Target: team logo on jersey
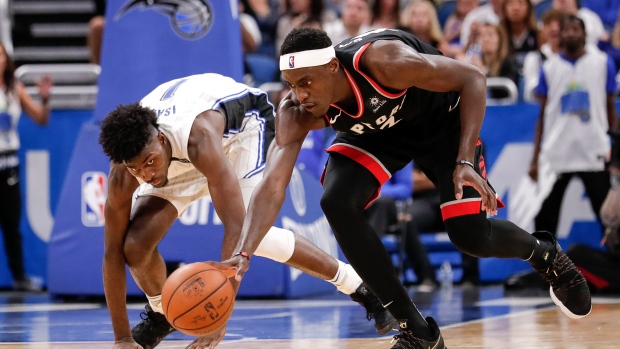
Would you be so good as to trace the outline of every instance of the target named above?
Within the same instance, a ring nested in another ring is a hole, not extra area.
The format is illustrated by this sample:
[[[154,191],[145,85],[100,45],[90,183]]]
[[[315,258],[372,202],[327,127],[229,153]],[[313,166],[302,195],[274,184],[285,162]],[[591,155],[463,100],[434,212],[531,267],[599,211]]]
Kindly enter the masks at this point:
[[[374,96],[369,99],[370,106],[372,107],[372,110],[375,114],[386,102],[386,100],[384,98],[383,100],[376,96]]]
[[[116,20],[118,20],[133,8],[139,6],[144,10],[153,10],[161,13],[169,17],[174,32],[181,37],[187,39],[197,39],[205,35],[211,28],[213,21],[213,14],[212,7],[208,0],[129,0],[119,11],[116,16]]]
[[[295,67],[294,64],[294,56],[290,56],[289,59],[288,64],[289,62],[289,68],[293,68]]]
[[[107,196],[107,190],[106,186],[107,178],[106,174],[102,172],[89,171],[82,174],[82,192],[81,215],[83,226],[92,227],[98,227],[103,226],[105,222],[104,209],[105,203]]]

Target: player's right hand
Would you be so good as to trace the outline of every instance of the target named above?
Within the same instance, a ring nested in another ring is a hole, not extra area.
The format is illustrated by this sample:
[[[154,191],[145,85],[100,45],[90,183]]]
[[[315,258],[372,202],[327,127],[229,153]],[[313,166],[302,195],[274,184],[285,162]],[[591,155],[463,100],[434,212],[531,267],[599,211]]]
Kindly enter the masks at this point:
[[[249,268],[249,259],[240,255],[237,255],[221,263],[236,270],[235,279],[236,281],[240,282],[243,277],[245,273]]]
[[[144,349],[143,347],[136,343],[132,337],[128,337],[115,341],[115,342],[112,348],[113,349]]]
[[[243,275],[249,266],[246,266],[240,274],[240,264],[237,260],[240,258],[247,261],[247,258],[240,256],[236,256],[222,262],[212,262],[214,261],[204,262],[212,265],[216,267],[225,274],[227,278],[232,278],[234,277],[237,282],[240,282]]]

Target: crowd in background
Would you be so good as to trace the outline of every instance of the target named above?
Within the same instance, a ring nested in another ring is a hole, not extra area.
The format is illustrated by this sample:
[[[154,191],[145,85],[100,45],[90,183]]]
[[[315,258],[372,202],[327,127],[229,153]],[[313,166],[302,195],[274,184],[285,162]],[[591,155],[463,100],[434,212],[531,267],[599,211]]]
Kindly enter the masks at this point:
[[[396,28],[407,31],[442,51],[444,55],[476,65],[489,77],[505,77],[514,82],[518,89],[521,100],[534,102],[532,92],[538,81],[540,64],[536,64],[535,56],[546,57],[557,50],[558,29],[557,24],[562,15],[573,14],[582,19],[585,24],[589,49],[600,49],[612,57],[616,67],[620,67],[620,28],[617,24],[617,17],[620,1],[571,0],[353,0],[241,0],[241,7],[247,18],[242,23],[252,34],[253,44],[244,45],[245,54],[254,55],[259,54],[277,60],[279,47],[287,33],[294,28],[303,27],[319,28],[326,31],[334,44],[372,29],[383,28]],[[497,98],[505,97],[503,91],[491,91],[488,97]],[[252,66],[247,69],[250,77]]]

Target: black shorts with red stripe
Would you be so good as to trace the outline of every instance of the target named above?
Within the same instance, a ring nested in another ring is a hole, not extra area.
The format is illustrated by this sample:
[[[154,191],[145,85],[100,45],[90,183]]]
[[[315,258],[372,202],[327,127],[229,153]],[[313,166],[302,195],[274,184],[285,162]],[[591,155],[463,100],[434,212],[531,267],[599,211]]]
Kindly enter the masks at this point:
[[[338,153],[344,155],[360,164],[373,174],[377,181],[382,185],[390,179],[392,175],[401,169],[413,160],[416,167],[424,172],[440,191],[441,205],[444,220],[457,216],[480,213],[480,207],[481,203],[480,194],[472,187],[467,186],[463,188],[463,196],[462,200],[455,200],[453,174],[456,164],[459,147],[460,135],[460,124],[457,120],[453,125],[444,125],[440,133],[435,130],[421,130],[414,122],[403,122],[403,125],[379,132],[366,135],[352,135],[339,132],[331,146],[326,151],[330,153]],[[483,154],[484,150],[482,141],[478,140],[475,152],[474,170],[486,179],[486,166]],[[380,194],[378,189],[369,202],[375,199]],[[498,207],[504,207],[503,203],[498,198]]]

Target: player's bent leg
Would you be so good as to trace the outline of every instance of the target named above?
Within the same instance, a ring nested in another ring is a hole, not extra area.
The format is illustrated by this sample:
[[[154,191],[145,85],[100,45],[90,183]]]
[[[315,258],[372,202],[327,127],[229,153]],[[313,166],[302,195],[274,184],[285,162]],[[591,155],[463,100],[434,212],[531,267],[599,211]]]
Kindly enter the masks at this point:
[[[163,259],[157,250],[157,246],[164,237],[178,215],[176,208],[169,201],[153,196],[144,196],[137,199],[132,213],[124,246],[124,254],[131,273],[139,287],[145,292],[149,301],[141,315],[142,321],[132,328],[132,335],[135,341],[145,349],[155,348],[166,336],[174,331],[173,327],[166,320],[161,307],[161,291],[166,278],[166,271]]]
[[[124,252],[127,263],[132,274],[138,285],[148,296],[160,293],[166,278],[165,264],[156,247],[166,234],[178,215],[176,208],[169,202],[161,198],[153,196],[145,196],[137,198],[131,217],[124,246]]]
[[[591,296],[585,279],[573,263],[562,250],[553,235],[547,232],[536,232],[531,235],[511,222],[499,219],[489,220],[484,213],[448,218],[445,222],[446,228],[451,239],[457,248],[466,253],[479,257],[516,258],[528,261],[550,284],[550,293],[553,300],[567,316],[576,319],[586,316],[591,310]]]
[[[303,237],[281,228],[272,227],[263,239],[254,254],[283,263],[301,270],[310,275],[327,281],[335,285],[339,291],[351,296],[352,300],[356,301],[366,309],[368,321],[374,317],[376,330],[381,334],[386,334],[395,327],[396,321],[371,291],[364,284],[351,265],[342,262],[334,258]]]

